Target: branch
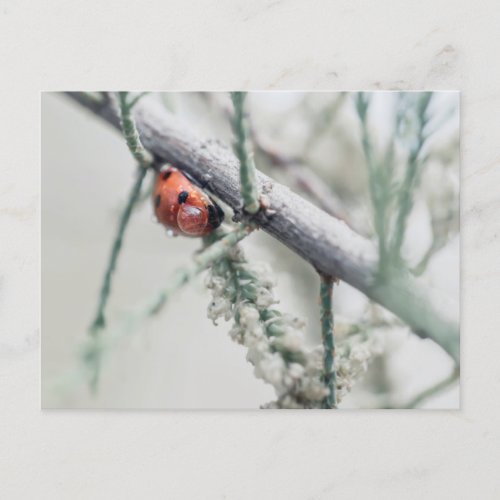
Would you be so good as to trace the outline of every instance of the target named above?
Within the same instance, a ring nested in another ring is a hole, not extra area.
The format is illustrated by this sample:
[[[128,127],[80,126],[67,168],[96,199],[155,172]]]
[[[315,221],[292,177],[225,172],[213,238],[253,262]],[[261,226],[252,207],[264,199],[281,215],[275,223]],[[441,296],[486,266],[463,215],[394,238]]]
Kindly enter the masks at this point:
[[[248,124],[245,116],[244,105],[246,93],[242,92],[232,92],[231,94],[234,110],[234,115],[231,120],[231,123],[235,138],[234,147],[234,151],[240,162],[240,171],[241,193],[243,201],[243,207],[244,211],[252,215],[257,213],[260,209],[259,194],[256,177],[256,170],[252,154],[248,148]]]
[[[321,315],[321,324],[324,353],[324,380],[329,392],[323,403],[324,407],[328,409],[336,408],[337,403],[336,398],[336,382],[335,353],[333,306],[332,298],[333,292],[334,279],[328,276],[320,275],[321,284],[320,289]]]
[[[378,248],[379,258],[378,271],[380,279],[385,276],[388,262],[387,239],[388,206],[390,198],[390,189],[388,172],[376,160],[368,128],[367,113],[369,106],[369,97],[363,92],[357,94],[356,104],[356,108],[361,124],[362,146],[365,158],[369,176],[369,189],[373,207],[375,231],[378,237]]]
[[[133,107],[143,95],[139,94],[132,102],[127,102],[127,92],[119,92],[120,111],[122,130],[129,149],[138,162],[141,168],[139,170],[128,199],[119,220],[118,230],[113,243],[111,252],[100,292],[99,301],[96,315],[89,329],[89,333],[95,341],[98,341],[99,335],[106,325],[105,311],[110,294],[112,280],[122,246],[124,235],[134,207],[139,198],[142,184],[147,172],[147,168],[151,162],[151,155],[143,148],[133,119],[130,114]],[[100,359],[97,354],[92,365],[93,369],[90,378],[90,386],[92,390],[96,391],[99,377]],[[86,94],[97,103],[102,103],[103,99],[101,94],[97,97],[91,94]]]
[[[152,158],[149,152],[145,150],[141,142],[139,134],[131,114],[133,108],[145,94],[143,92],[128,102],[128,92],[118,92],[118,98],[120,109],[122,131],[127,143],[128,148],[141,167],[146,168],[152,163]]]
[[[417,408],[422,402],[431,397],[440,393],[449,387],[456,382],[459,378],[459,370],[454,370],[450,376],[427,389],[422,392],[404,406],[400,408],[405,408],[412,409]]]
[[[391,251],[394,258],[400,258],[401,249],[404,239],[406,223],[411,211],[413,204],[413,192],[416,186],[419,170],[421,163],[419,156],[426,139],[424,132],[425,127],[427,123],[426,112],[432,96],[432,92],[425,92],[420,97],[418,101],[416,110],[418,123],[417,137],[410,150],[404,178],[398,194],[398,205],[399,209],[395,223],[394,236]]]
[[[256,172],[258,185],[266,188],[271,216],[261,211],[255,217],[255,222],[264,230],[314,266],[320,273],[337,277],[351,285],[398,316],[410,326],[417,335],[434,340],[458,363],[459,359],[459,336],[458,313],[454,305],[413,277],[407,270],[392,268],[383,282],[377,282],[377,253],[371,242],[351,230],[346,224],[331,216],[260,172]],[[144,146],[160,160],[173,163],[190,175],[199,183],[230,206],[238,214],[241,205],[238,161],[229,149],[214,141],[201,140],[177,120],[153,97],[144,97],[134,108],[135,119]],[[69,92],[69,96],[118,129],[120,120],[110,103],[101,104],[90,101],[83,94]]]
[[[135,204],[139,196],[142,183],[147,171],[145,168],[139,168],[136,181],[133,186],[126,204],[121,215],[116,236],[113,243],[99,297],[99,301],[95,317],[89,329],[89,333],[93,339],[97,340],[101,331],[105,328],[106,324],[105,312],[111,289],[112,280],[116,267],[117,262],[121,249],[125,232]],[[97,387],[99,372],[99,359],[96,360],[91,378],[91,388],[95,391]]]

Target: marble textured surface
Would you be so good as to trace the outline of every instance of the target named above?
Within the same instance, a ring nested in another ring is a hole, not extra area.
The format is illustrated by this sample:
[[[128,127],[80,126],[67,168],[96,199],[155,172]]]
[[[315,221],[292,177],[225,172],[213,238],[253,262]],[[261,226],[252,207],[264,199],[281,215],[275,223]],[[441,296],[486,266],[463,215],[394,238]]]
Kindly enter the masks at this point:
[[[500,3],[490,0],[480,2],[440,0],[410,2],[259,0],[118,2],[0,1],[1,120],[0,181],[0,469],[2,498],[334,498],[498,498],[500,447],[500,402],[496,396],[500,385],[498,300],[500,289],[500,163],[497,120],[500,113],[500,67],[498,63]],[[39,304],[40,90],[105,89],[380,89],[458,89],[462,91],[462,410],[458,412],[340,412],[336,413],[196,412],[41,412],[39,398]]]

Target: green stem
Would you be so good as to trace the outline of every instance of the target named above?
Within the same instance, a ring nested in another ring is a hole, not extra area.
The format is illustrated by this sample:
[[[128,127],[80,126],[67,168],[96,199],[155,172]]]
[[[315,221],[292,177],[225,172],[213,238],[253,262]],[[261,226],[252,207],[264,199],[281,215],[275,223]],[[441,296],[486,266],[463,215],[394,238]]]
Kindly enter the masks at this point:
[[[127,227],[134,207],[140,194],[142,183],[147,172],[145,168],[139,168],[136,181],[134,183],[126,204],[120,218],[117,232],[112,247],[99,297],[99,301],[95,318],[90,327],[89,332],[92,337],[96,339],[106,324],[105,312],[111,290],[112,279],[123,242],[125,231]],[[97,358],[94,363],[95,367],[91,381],[91,386],[94,391],[97,387],[99,371],[99,359]]]
[[[418,395],[405,406],[404,408],[413,409],[419,406],[424,400],[441,392],[450,386],[459,379],[459,370],[457,369],[448,377],[422,392]]]
[[[243,207],[246,212],[253,215],[257,213],[260,209],[259,194],[257,183],[256,170],[252,154],[248,150],[248,127],[245,117],[244,104],[246,92],[232,92],[231,96],[234,108],[234,116],[232,122],[233,131],[235,136],[234,151],[240,162],[240,171],[241,193],[243,201]]]
[[[122,131],[130,151],[140,165],[145,168],[151,165],[153,159],[150,153],[142,145],[136,125],[131,113],[133,107],[144,94],[140,94],[129,102],[127,101],[128,92],[119,92],[118,97],[120,109]]]
[[[407,220],[413,205],[413,192],[416,187],[420,163],[419,156],[422,148],[425,142],[424,129],[427,122],[426,111],[433,93],[427,92],[420,97],[417,107],[418,130],[415,142],[409,153],[405,175],[398,194],[398,201],[397,205],[398,209],[394,230],[394,236],[392,244],[391,252],[394,259],[400,260],[400,255],[406,228]]]
[[[362,145],[369,176],[369,187],[371,199],[374,211],[374,227],[378,237],[379,257],[379,265],[378,274],[381,279],[385,275],[388,262],[387,249],[386,243],[387,237],[388,201],[389,201],[388,176],[377,163],[375,157],[368,127],[367,114],[369,106],[369,98],[363,93],[358,93],[357,97],[356,106],[361,125],[362,137]]]
[[[89,329],[89,333],[97,346],[101,331],[105,328],[106,324],[105,312],[111,291],[112,280],[122,246],[125,232],[133,210],[140,196],[142,184],[147,172],[147,167],[151,164],[152,158],[142,145],[131,111],[133,107],[144,94],[140,94],[130,102],[127,102],[127,92],[119,92],[118,96],[119,100],[122,130],[129,149],[140,166],[137,176],[119,221],[118,230],[113,243],[103,282],[101,287],[96,315]],[[87,362],[90,369],[90,389],[95,392],[98,384],[101,360],[99,348],[88,350]]]
[[[335,356],[334,326],[333,305],[333,289],[334,279],[329,276],[320,275],[321,282],[320,289],[321,317],[322,338],[324,350],[324,380],[329,392],[323,403],[324,408],[329,409],[336,408],[337,404],[336,399],[336,379]]]

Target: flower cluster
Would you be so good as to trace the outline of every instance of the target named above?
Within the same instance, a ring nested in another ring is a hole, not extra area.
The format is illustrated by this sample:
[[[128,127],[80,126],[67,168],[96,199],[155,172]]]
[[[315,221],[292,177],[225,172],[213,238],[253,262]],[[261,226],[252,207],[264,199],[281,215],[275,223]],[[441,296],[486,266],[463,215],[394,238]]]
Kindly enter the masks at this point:
[[[266,404],[263,408],[321,408],[328,391],[323,381],[323,349],[321,345],[312,349],[306,345],[304,337],[305,322],[300,319],[280,312],[274,307],[277,302],[273,292],[275,285],[270,266],[264,263],[252,264],[247,261],[240,247],[236,245],[225,257],[214,264],[209,273],[206,284],[212,293],[212,300],[208,308],[208,317],[215,322],[219,319],[235,320],[229,333],[232,339],[247,348],[247,359],[254,367],[255,376],[270,384],[274,387],[277,397],[276,401]],[[365,370],[372,351],[366,341],[359,342],[359,335],[355,335],[339,348],[336,356],[337,376],[337,386],[341,397],[351,388],[354,379]]]
[[[373,330],[368,334],[362,331],[348,337],[339,343],[335,360],[335,365],[337,369],[337,401],[341,401],[352,388],[355,382],[359,380],[368,369],[369,363],[375,356],[381,354],[383,347],[383,340],[381,332]]]

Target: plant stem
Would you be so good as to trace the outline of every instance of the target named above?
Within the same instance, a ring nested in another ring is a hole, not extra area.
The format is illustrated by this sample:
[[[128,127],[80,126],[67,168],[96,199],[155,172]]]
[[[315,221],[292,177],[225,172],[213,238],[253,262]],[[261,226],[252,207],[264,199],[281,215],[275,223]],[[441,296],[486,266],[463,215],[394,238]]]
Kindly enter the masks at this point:
[[[113,275],[115,271],[118,258],[122,247],[125,231],[129,222],[134,206],[139,196],[143,180],[147,172],[145,168],[138,168],[137,177],[134,183],[126,204],[120,217],[117,233],[113,243],[104,278],[99,295],[99,301],[95,318],[90,327],[89,332],[92,337],[96,339],[99,335],[101,331],[106,325],[105,310],[110,294]],[[91,379],[91,387],[94,391],[97,387],[99,371],[99,360],[96,360],[94,373]]]
[[[328,388],[329,392],[323,403],[323,408],[330,409],[336,408],[336,379],[335,356],[334,326],[333,305],[333,290],[334,278],[320,274],[321,283],[320,288],[321,325],[322,331],[322,338],[324,350],[324,380],[325,384]]]
[[[252,154],[248,150],[248,126],[246,122],[244,108],[244,103],[246,96],[246,92],[232,92],[231,96],[234,108],[234,116],[232,122],[233,131],[235,136],[234,151],[240,162],[240,173],[241,193],[244,211],[252,215],[257,213],[260,209],[259,194],[257,183],[256,170]]]
[[[143,97],[144,93],[140,94],[129,102],[127,101],[128,92],[118,92],[118,97],[120,109],[122,131],[127,143],[128,148],[141,167],[146,168],[151,165],[153,159],[151,154],[144,148],[140,140],[139,134],[134,120],[132,116],[132,109],[137,102]]]
[[[399,190],[397,205],[398,211],[395,223],[393,241],[391,247],[391,252],[394,259],[401,260],[400,255],[405,233],[407,220],[413,205],[413,192],[416,186],[420,164],[419,155],[425,142],[424,128],[427,123],[426,113],[432,94],[430,91],[422,94],[417,104],[417,114],[418,126],[417,137],[410,150],[408,158],[407,167],[403,181]]]
[[[383,278],[386,273],[388,261],[386,241],[387,239],[387,222],[388,216],[387,211],[389,199],[388,186],[388,176],[377,163],[375,157],[368,127],[367,114],[369,106],[369,98],[363,93],[358,93],[356,103],[356,107],[361,124],[362,136],[362,146],[365,157],[369,175],[369,182],[370,194],[374,211],[374,225],[378,240],[379,259],[378,270],[378,278]]]
[[[119,92],[119,98],[122,130],[129,149],[140,165],[137,175],[126,204],[120,216],[117,233],[115,237],[99,296],[99,301],[95,317],[89,329],[89,333],[94,341],[98,342],[100,333],[106,326],[105,312],[111,290],[112,280],[122,246],[125,232],[129,222],[133,209],[139,198],[143,181],[147,172],[147,167],[151,164],[152,156],[143,148],[131,111],[143,94],[138,94],[131,102],[127,102],[127,92]],[[100,352],[96,350],[91,362],[90,386],[92,391],[95,392],[98,384],[100,367]]]
[[[404,408],[413,409],[419,406],[424,400],[441,392],[450,386],[459,379],[459,370],[456,368],[450,376],[438,383],[427,389],[419,394],[407,404]]]

